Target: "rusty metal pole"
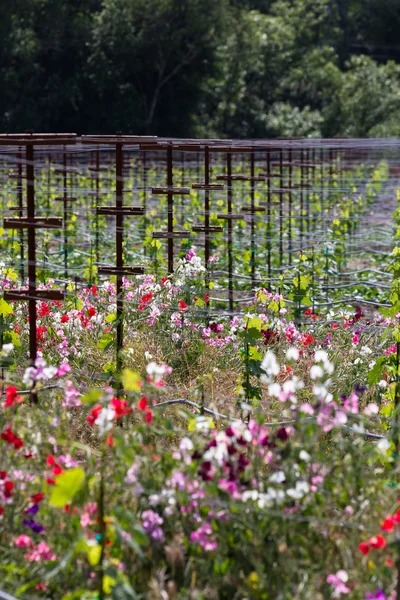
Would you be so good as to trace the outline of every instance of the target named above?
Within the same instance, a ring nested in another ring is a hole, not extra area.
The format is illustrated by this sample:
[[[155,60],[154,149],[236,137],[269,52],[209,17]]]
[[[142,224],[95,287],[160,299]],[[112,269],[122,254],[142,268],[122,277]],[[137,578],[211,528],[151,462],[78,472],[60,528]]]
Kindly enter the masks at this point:
[[[292,191],[291,193],[292,185],[292,150],[289,146],[288,153],[288,188],[289,192],[288,193],[288,248],[289,266],[292,262]]]
[[[181,153],[181,186],[184,187],[185,183],[185,154],[183,150]],[[184,198],[182,195],[181,199],[180,208],[181,212],[180,219],[180,224],[182,228],[184,224]]]
[[[271,153],[269,149],[267,152],[267,189],[267,256],[268,278],[270,284],[271,274],[271,252],[272,248],[271,239]]]
[[[231,216],[232,216],[232,197],[233,193],[232,186],[232,156],[230,152],[227,152],[227,199],[228,221],[228,272],[229,308],[230,312],[233,312],[233,257],[232,253],[233,223]]]
[[[99,204],[100,181],[99,177],[100,173],[100,152],[97,147],[96,154],[96,172],[95,170],[96,176],[96,197],[95,195],[96,208]],[[95,211],[95,250],[96,262],[99,262],[100,258],[99,243],[99,219],[97,211]]]
[[[255,289],[255,269],[256,263],[255,232],[255,185],[254,181],[255,171],[255,156],[253,150],[250,155],[250,191],[251,209],[250,213],[251,223],[251,270],[252,288]]]
[[[205,192],[204,218],[205,234],[205,265],[208,273],[210,253],[210,234],[209,230],[210,216],[210,193],[208,188],[206,187]],[[205,186],[210,186],[210,160],[209,147],[205,145],[204,156],[204,164]],[[209,284],[207,276],[206,283],[207,288]]]
[[[64,145],[63,150],[63,217],[64,239],[64,277],[67,281],[68,277],[68,205],[67,182],[67,158],[66,149]]]
[[[123,216],[122,212],[123,200],[123,177],[122,173],[123,165],[123,148],[122,144],[117,142],[116,145],[116,231],[116,286],[117,301],[116,303],[117,311],[116,315],[117,319],[116,358],[117,373],[119,373],[122,365],[121,356],[121,351],[123,344],[123,310],[122,287],[123,253]]]
[[[280,148],[279,153],[279,176],[280,180],[279,201],[279,263],[281,267],[283,264],[283,195],[283,190],[284,186],[283,177],[283,150],[284,149]]]
[[[300,155],[300,244],[301,252],[303,249],[303,237],[304,219],[303,221],[304,215],[304,150],[305,149],[301,148]]]
[[[325,209],[324,198],[324,151],[323,147],[321,147],[320,152],[320,159],[321,163],[320,174],[321,179],[320,186],[320,193],[321,199],[320,203],[321,205],[322,227],[323,232],[325,232],[325,217],[324,213]]]
[[[29,337],[30,359],[32,365],[34,365],[37,355],[36,309],[36,236],[34,227],[28,227],[28,267],[29,289],[29,299],[28,303],[29,321],[30,325],[29,330]],[[34,178],[34,149],[33,144],[27,144],[26,149],[26,166],[27,188],[27,213],[28,219],[34,219],[35,215],[35,201]]]
[[[23,216],[23,152],[22,147],[18,153],[18,168],[17,175],[18,197],[18,205],[19,209],[18,213],[20,218],[24,217]],[[24,249],[24,233],[22,228],[19,233],[20,241],[20,273],[21,283],[25,282],[24,281],[25,275],[24,260],[25,262]]]
[[[168,273],[173,273],[174,255],[174,241],[172,236],[173,232],[173,193],[172,189],[173,185],[173,154],[172,145],[169,145],[167,149],[167,180],[168,192],[167,196],[168,200],[167,217],[168,219],[167,228],[169,236],[168,239]]]

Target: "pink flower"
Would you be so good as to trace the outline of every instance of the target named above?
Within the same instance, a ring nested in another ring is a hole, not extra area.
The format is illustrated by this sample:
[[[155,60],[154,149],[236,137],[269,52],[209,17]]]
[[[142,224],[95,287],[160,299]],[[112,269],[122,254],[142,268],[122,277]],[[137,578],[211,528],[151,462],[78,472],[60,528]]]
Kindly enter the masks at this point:
[[[331,574],[327,576],[327,582],[334,588],[333,592],[333,596],[336,597],[340,596],[342,594],[348,594],[350,591],[346,584],[348,580],[348,576],[347,572],[343,570],[339,570],[335,574]]]
[[[15,542],[14,542],[17,547],[22,547],[24,548],[29,547],[32,543],[30,536],[23,534],[22,534],[15,539]]]

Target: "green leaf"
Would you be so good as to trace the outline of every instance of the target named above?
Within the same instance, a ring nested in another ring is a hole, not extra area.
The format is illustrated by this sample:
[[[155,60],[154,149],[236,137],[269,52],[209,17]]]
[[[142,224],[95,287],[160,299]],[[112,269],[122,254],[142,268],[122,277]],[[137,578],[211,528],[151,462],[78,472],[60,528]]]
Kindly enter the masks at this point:
[[[95,566],[99,563],[101,555],[101,551],[102,549],[101,545],[96,543],[97,544],[87,544],[86,550],[88,558],[88,560],[91,566]]]
[[[80,399],[82,403],[94,403],[98,402],[102,395],[102,391],[98,390],[90,390],[90,391],[83,395]]]
[[[105,351],[108,349],[113,342],[114,338],[112,333],[105,333],[100,339],[97,345],[98,349]]]
[[[0,300],[0,316],[2,316],[4,317],[12,314],[13,313],[13,309],[11,305],[12,304],[7,303],[2,297]]]
[[[85,473],[83,469],[79,467],[70,469],[55,477],[55,484],[52,488],[50,499],[50,505],[58,507],[63,507],[71,501],[81,488],[85,478]]]
[[[124,369],[122,376],[122,381],[124,388],[128,391],[139,392],[141,388],[141,379],[139,375],[135,372],[129,369]]]
[[[369,371],[368,376],[368,382],[371,386],[372,385],[376,384],[381,378],[383,368],[386,362],[386,357],[381,357],[377,359],[375,364],[373,368]]]

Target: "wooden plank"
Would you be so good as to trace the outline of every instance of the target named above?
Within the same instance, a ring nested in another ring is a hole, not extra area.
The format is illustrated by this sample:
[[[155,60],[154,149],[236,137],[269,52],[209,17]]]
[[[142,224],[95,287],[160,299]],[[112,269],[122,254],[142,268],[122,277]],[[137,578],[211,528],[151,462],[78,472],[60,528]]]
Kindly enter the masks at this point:
[[[181,232],[176,231],[172,232],[153,232],[153,239],[189,239],[190,237],[190,233],[188,232]]]
[[[118,268],[114,266],[110,265],[111,266],[104,266],[98,267],[98,274],[104,274],[135,275],[139,275],[144,273],[145,269],[143,266],[130,267],[126,267]]]
[[[13,217],[4,219],[3,223],[5,229],[21,229],[25,228],[30,229],[38,229],[42,228],[47,229],[55,229],[62,228],[63,222],[61,218],[49,217]]]
[[[145,214],[145,208],[137,206],[132,207],[126,206],[119,208],[112,206],[99,206],[95,209],[97,210],[97,214],[102,215],[114,215],[121,214],[127,216],[132,215],[136,215],[140,216]]]
[[[160,187],[152,188],[152,194],[157,195],[173,194],[176,195],[190,195],[190,188],[186,187],[166,186],[162,187]]]
[[[203,226],[193,226],[191,231],[198,233],[215,233],[224,232],[223,227],[217,226],[211,226],[207,227]]]
[[[64,291],[58,290],[8,290],[4,292],[4,299],[8,301],[27,301],[31,299],[40,300],[62,301],[65,297]]]

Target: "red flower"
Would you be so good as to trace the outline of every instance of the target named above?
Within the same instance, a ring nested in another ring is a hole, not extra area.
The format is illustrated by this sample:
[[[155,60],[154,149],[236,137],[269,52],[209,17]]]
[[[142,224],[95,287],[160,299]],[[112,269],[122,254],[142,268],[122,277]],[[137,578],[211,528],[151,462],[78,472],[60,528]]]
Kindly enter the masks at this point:
[[[24,446],[23,441],[19,438],[18,437],[14,440],[13,444],[15,449],[18,450],[23,448]]]
[[[145,414],[145,421],[150,424],[151,424],[153,417],[153,415],[151,411],[147,411]]]
[[[155,295],[151,292],[144,294],[141,298],[141,300],[138,306],[138,310],[142,310],[148,306],[153,298],[154,296]]]
[[[115,397],[115,398],[112,399],[110,404],[113,409],[115,414],[115,418],[118,419],[132,412],[132,409],[128,407],[127,401]]]
[[[47,327],[43,326],[39,326],[36,330],[36,336],[37,342],[43,342],[45,338],[44,337],[44,336],[47,331]]]
[[[1,505],[0,507],[0,515],[1,517],[4,513],[4,509]]]
[[[39,317],[43,317],[51,315],[50,314],[50,310],[49,305],[45,302],[41,302],[39,313]]]
[[[88,314],[89,318],[91,318],[95,316],[96,315],[96,311],[94,307],[90,307],[88,310]]]
[[[146,397],[144,396],[139,400],[138,405],[138,409],[142,411],[147,410],[148,406],[148,401]]]
[[[210,295],[208,293],[204,293],[204,296],[203,296],[206,303],[207,304],[208,304],[210,299]]]
[[[386,518],[382,524],[381,527],[382,530],[388,532],[393,532],[394,528],[394,526],[396,523],[393,517],[391,516],[390,516]]]
[[[31,499],[33,503],[37,504],[44,499],[45,495],[42,493],[36,493],[31,496]]]
[[[6,390],[6,397],[5,406],[7,407],[23,401],[22,397],[17,395],[17,388],[13,386],[8,386]]]
[[[161,284],[163,287],[168,280],[168,277],[163,277],[161,280]]]
[[[179,310],[183,312],[187,310],[188,309],[188,305],[182,300],[180,300],[179,303]]]
[[[1,439],[7,443],[13,445],[16,450],[21,449],[24,445],[21,439],[13,433],[11,429],[9,427],[1,433]]]
[[[62,315],[61,320],[60,318],[61,323],[67,323],[69,321],[69,317],[66,313],[65,315]]]
[[[313,342],[315,341],[312,335],[308,334],[303,334],[302,337],[301,341],[303,346],[307,346]]]
[[[115,443],[112,434],[107,435],[106,444],[108,447],[114,447],[115,445]]]
[[[53,468],[52,471],[53,475],[55,476],[60,475],[63,471],[63,470],[60,466],[56,464]]]
[[[56,464],[56,463],[55,459],[53,455],[49,455],[46,460],[46,462],[48,466],[52,466]]]
[[[365,542],[361,542],[359,545],[359,549],[362,553],[363,555],[367,555],[369,552],[369,547],[367,543]]]
[[[370,547],[375,548],[373,549],[385,548],[387,544],[387,543],[384,537],[378,534],[370,539],[368,543],[369,543]]]
[[[96,296],[98,295],[97,292],[97,286],[93,285],[91,289],[92,294]]]
[[[98,404],[91,409],[90,414],[86,416],[86,419],[88,423],[92,426],[93,426],[100,413],[102,409],[102,405]]]
[[[8,480],[4,483],[3,490],[4,495],[6,498],[10,498],[14,489],[14,484],[12,481]]]
[[[393,567],[394,565],[394,563],[392,559],[388,557],[385,560],[386,565],[390,567]]]
[[[312,309],[310,308],[308,308],[304,313],[305,316],[308,316],[312,314]]]

